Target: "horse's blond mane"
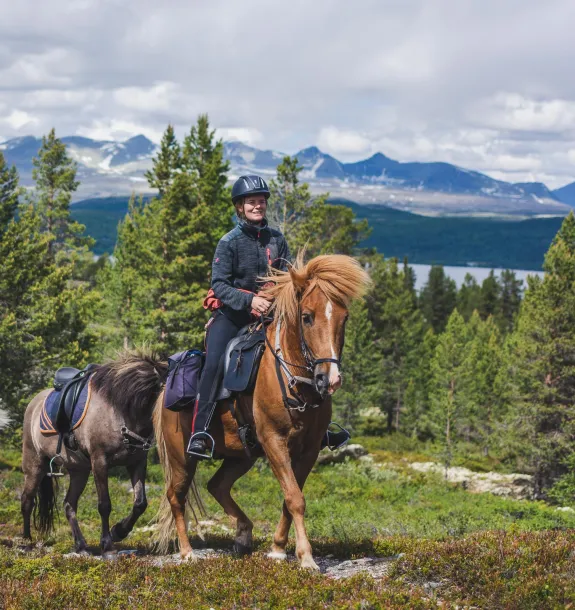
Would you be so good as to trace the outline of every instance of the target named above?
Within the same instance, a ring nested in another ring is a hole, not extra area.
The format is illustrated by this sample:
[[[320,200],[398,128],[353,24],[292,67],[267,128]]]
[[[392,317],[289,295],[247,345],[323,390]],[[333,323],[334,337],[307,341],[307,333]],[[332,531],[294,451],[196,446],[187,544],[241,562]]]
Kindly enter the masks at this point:
[[[316,287],[322,291],[328,299],[337,303],[347,308],[352,300],[364,295],[371,283],[371,279],[358,261],[349,256],[343,255],[321,255],[312,259],[305,265],[304,260],[304,251],[300,251],[294,263],[287,272],[272,269],[268,276],[262,279],[273,281],[273,285],[264,290],[274,299],[273,308],[277,316],[283,317],[293,324],[297,319],[298,302],[305,297]]]

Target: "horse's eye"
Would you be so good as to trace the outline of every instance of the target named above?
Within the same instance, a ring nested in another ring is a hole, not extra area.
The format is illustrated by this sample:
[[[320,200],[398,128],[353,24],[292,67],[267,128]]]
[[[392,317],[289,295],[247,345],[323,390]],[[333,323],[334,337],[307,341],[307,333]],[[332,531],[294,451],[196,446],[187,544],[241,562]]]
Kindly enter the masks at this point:
[[[311,326],[313,323],[313,317],[311,314],[307,313],[303,313],[302,315],[302,319],[303,323],[307,326]]]

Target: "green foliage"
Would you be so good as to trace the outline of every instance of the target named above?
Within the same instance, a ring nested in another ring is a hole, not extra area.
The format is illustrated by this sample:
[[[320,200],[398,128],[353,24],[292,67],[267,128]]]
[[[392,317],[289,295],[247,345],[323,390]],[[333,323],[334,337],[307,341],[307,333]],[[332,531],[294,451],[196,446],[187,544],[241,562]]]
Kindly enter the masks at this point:
[[[461,286],[457,293],[456,304],[457,310],[463,317],[465,321],[468,321],[471,317],[474,311],[478,310],[480,305],[481,289],[474,276],[469,273],[467,273]]]

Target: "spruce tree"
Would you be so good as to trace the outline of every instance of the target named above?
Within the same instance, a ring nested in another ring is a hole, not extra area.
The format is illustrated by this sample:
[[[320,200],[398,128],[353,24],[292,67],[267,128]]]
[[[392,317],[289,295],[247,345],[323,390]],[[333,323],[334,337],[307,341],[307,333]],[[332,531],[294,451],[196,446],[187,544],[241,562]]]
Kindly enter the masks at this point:
[[[170,123],[163,135],[160,148],[154,160],[154,168],[145,172],[145,176],[150,187],[157,189],[161,196],[169,189],[177,172],[181,169],[182,163],[181,148],[176,138],[173,126]]]
[[[14,218],[18,205],[20,192],[18,175],[15,166],[9,168],[6,163],[2,151],[0,151],[0,237],[5,230],[9,222]]]
[[[500,329],[505,333],[512,331],[521,305],[523,281],[517,279],[514,271],[506,270],[501,273],[501,291],[500,295],[499,322]]]
[[[514,410],[514,422],[512,428],[519,438],[517,444],[533,470],[535,477],[535,491],[540,495],[546,494],[552,485],[562,486],[572,478],[575,443],[575,327],[575,217],[572,211],[565,219],[546,254],[544,262],[545,275],[543,280],[530,277],[518,319],[515,337],[516,351],[515,382],[520,399]],[[575,480],[570,486],[570,495],[575,491]]]
[[[500,305],[501,287],[494,271],[491,269],[489,276],[482,282],[480,294],[479,313],[484,320],[491,316],[498,316],[500,312]]]
[[[467,273],[457,295],[456,303],[458,311],[467,322],[470,319],[474,311],[479,309],[480,306],[481,290],[475,278],[469,273]]]
[[[431,429],[443,448],[442,457],[446,467],[450,466],[460,441],[464,439],[468,422],[467,403],[465,393],[465,358],[469,338],[465,322],[460,314],[454,309],[448,321],[445,331],[438,337],[437,344],[431,364],[430,403],[429,421]]]
[[[429,275],[428,281],[421,291],[419,300],[420,304],[420,308],[426,320],[433,328],[436,333],[441,333],[445,328],[448,319],[456,305],[457,291],[455,282],[450,278],[445,275],[444,270],[442,266],[432,266]]]
[[[297,252],[297,246],[295,242],[296,236],[297,224],[311,200],[311,195],[308,184],[300,182],[299,175],[303,168],[295,157],[285,156],[276,169],[276,178],[270,182],[270,189],[271,195],[268,202],[267,217],[271,225],[277,228],[285,235],[292,252]]]

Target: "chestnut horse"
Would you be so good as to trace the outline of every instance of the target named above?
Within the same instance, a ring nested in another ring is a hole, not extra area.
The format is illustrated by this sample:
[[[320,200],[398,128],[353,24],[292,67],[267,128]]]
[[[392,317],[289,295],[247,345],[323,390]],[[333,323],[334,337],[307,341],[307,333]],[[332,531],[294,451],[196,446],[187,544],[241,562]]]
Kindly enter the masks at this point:
[[[167,374],[167,363],[159,361],[153,354],[140,350],[130,351],[124,350],[115,361],[99,366],[91,376],[89,404],[81,425],[74,431],[79,450],[72,451],[63,446],[58,466],[63,466],[70,475],[69,487],[64,500],[65,513],[72,530],[76,552],[87,554],[87,546],[77,521],[77,508],[79,499],[84,490],[91,471],[94,476],[102,525],[100,545],[103,556],[114,553],[113,542],[122,540],[131,532],[136,521],[146,509],[145,481],[147,466],[147,451],[153,439],[152,411]],[[43,404],[50,390],[43,390],[32,399],[26,410],[24,418],[22,465],[25,477],[21,503],[25,538],[31,539],[31,519],[33,508],[38,511],[37,527],[42,535],[52,531],[56,503],[55,482],[49,475],[49,463],[56,453],[58,440],[57,435],[45,436],[40,429],[40,421]],[[110,530],[109,519],[112,507],[108,486],[109,469],[116,466],[125,466],[130,476],[134,495],[132,512]]]
[[[235,481],[248,472],[258,457],[265,454],[282,489],[285,501],[269,557],[285,560],[289,531],[293,519],[296,536],[296,553],[302,567],[317,569],[304,524],[305,500],[301,490],[319,454],[321,442],[330,422],[332,410],[331,396],[341,383],[339,364],[344,342],[344,331],[350,301],[363,295],[371,279],[357,261],[345,255],[321,255],[304,264],[301,254],[288,272],[272,270],[266,280],[274,283],[266,292],[273,300],[274,320],[266,330],[267,343],[253,394],[239,394],[234,402],[239,417],[251,425],[261,446],[260,452],[247,456],[238,437],[238,428],[229,403],[219,403],[210,431],[215,441],[215,453],[224,458],[220,468],[208,483],[207,488],[228,515],[236,519],[235,550],[241,554],[251,552],[253,524],[229,493]],[[161,395],[154,410],[154,427],[165,478],[166,494],[160,509],[158,541],[161,551],[167,549],[175,524],[182,558],[193,559],[193,551],[188,538],[185,514],[187,493],[195,474],[197,459],[185,453],[192,426],[192,413],[163,410]]]

